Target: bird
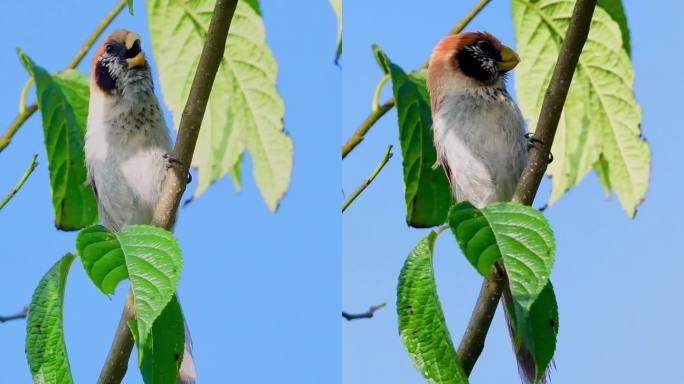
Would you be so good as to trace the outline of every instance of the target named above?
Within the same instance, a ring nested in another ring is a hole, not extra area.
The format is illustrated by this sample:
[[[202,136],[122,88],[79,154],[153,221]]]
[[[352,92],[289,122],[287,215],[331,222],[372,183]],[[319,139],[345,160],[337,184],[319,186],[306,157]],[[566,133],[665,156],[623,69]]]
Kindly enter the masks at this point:
[[[162,186],[167,170],[176,161],[172,155],[172,141],[158,100],[155,94],[150,67],[142,50],[140,37],[137,33],[121,29],[115,31],[108,36],[95,53],[91,66],[89,106],[84,148],[88,182],[96,194],[99,216],[103,224],[115,233],[131,225],[152,224],[155,207],[160,198]],[[194,383],[196,375],[194,360],[192,356],[192,344],[186,323],[186,342],[178,383],[187,384]]]
[[[519,108],[507,90],[505,82],[508,74],[521,60],[514,50],[504,45],[489,32],[465,32],[443,38],[435,47],[429,60],[427,72],[427,84],[432,112],[433,136],[437,159],[435,167],[443,167],[456,202],[467,201],[477,208],[483,208],[492,203],[510,201],[526,164],[529,146],[535,144],[534,137],[527,134],[525,121]],[[523,383],[533,383],[535,376],[535,364],[529,352],[524,346],[516,347],[515,339],[513,343]],[[504,295],[504,309],[513,308],[512,296],[508,290]],[[515,338],[511,315],[507,313],[507,319],[512,338]]]

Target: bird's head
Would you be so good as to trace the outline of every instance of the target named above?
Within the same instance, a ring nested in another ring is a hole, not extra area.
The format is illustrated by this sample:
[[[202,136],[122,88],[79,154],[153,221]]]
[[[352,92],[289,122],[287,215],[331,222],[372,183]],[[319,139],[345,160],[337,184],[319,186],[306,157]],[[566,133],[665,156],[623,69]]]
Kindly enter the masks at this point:
[[[453,87],[503,86],[506,73],[516,67],[520,60],[517,54],[510,48],[504,45],[491,34],[484,32],[468,32],[446,37],[439,42],[434,49],[429,62],[428,71],[428,84],[432,95],[436,93],[440,94]]]
[[[123,93],[128,88],[134,86],[151,87],[150,72],[145,56],[141,49],[141,42],[138,34],[125,30],[119,30],[112,32],[96,52],[92,65],[91,88],[94,87],[106,94],[112,94],[116,92]]]

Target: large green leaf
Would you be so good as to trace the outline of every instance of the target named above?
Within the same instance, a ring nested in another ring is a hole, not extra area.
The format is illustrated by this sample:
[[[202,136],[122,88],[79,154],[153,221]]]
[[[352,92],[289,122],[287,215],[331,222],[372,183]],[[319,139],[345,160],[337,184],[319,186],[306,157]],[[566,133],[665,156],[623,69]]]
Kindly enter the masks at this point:
[[[182,263],[181,253],[173,234],[161,228],[145,225],[133,225],[113,234],[103,226],[93,226],[82,231],[77,238],[77,248],[87,274],[98,288],[106,294],[111,294],[121,280],[128,277],[134,294],[136,311],[137,327],[139,331],[138,340],[147,340],[154,322],[173,297],[180,278]]]
[[[66,254],[43,277],[34,291],[28,313],[26,335],[26,354],[31,372],[35,383],[56,384],[69,384],[73,383],[64,339],[63,320],[64,291],[69,268],[75,257],[70,254]]]
[[[627,23],[627,19],[622,0],[597,0],[597,6],[605,10],[619,26],[621,31],[623,46],[627,54],[631,56],[631,39],[629,27]]]
[[[400,336],[417,370],[421,372],[428,382],[439,384],[457,384],[468,383],[467,376],[461,367],[447,328],[437,293],[433,269],[433,255],[434,243],[437,236],[436,232],[431,233],[419,242],[406,260],[400,275],[397,292],[397,307]]]
[[[254,177],[264,199],[271,210],[276,210],[279,202],[288,188],[291,176],[293,149],[291,139],[283,131],[284,104],[276,89],[277,64],[265,40],[265,29],[256,3],[242,0],[238,4],[231,25],[222,62],[217,74],[202,125],[193,162],[199,173],[199,183],[194,196],[200,196],[210,184],[229,173],[239,178],[235,171],[241,169],[237,166],[245,149],[251,154]],[[205,39],[214,6],[214,0],[148,0],[147,5],[154,57],[158,67],[164,97],[174,116],[174,127],[178,126]]]
[[[185,332],[183,315],[179,304],[175,295],[155,321],[147,341],[142,344],[139,339],[135,340],[138,347],[138,354],[141,373],[146,384],[176,384],[184,352]],[[133,319],[129,324],[135,338],[139,333],[137,321]]]
[[[334,11],[337,18],[338,25],[337,32],[337,46],[335,58],[335,62],[338,61],[342,53],[342,0],[330,0],[330,3]]]
[[[604,187],[614,191],[628,215],[633,216],[646,193],[650,171],[650,149],[641,136],[641,111],[633,93],[634,71],[623,43],[623,34],[618,23],[602,7],[595,10],[589,35],[580,58],[561,118],[552,150],[555,158],[548,171],[552,178],[552,194],[548,203],[553,204],[568,190],[576,185],[592,169],[597,171]],[[516,90],[521,109],[530,122],[530,130],[534,131],[541,106],[575,4],[574,0],[513,0],[513,14],[518,50],[522,60],[516,71]],[[620,19],[620,12],[610,9],[614,18]]]
[[[387,56],[374,46],[375,54],[382,66],[390,75],[392,82],[398,117],[399,133],[402,151],[405,192],[405,199],[407,210],[407,223],[414,227],[430,227],[439,225],[445,222],[449,207],[453,200],[450,187],[444,171],[440,168],[434,169],[437,157],[433,142],[433,137],[430,102],[425,80],[425,74],[421,72],[408,75],[397,65],[391,62]]]
[[[72,71],[52,76],[44,69],[33,62],[30,58],[19,51],[19,55],[35,82],[37,100],[42,115],[45,144],[48,158],[52,199],[55,216],[55,225],[61,230],[77,230],[97,222],[97,208],[94,194],[90,186],[86,185],[85,157],[83,147],[88,105],[88,82],[82,74]]]
[[[449,212],[449,224],[464,254],[469,261],[483,276],[487,276],[494,261],[502,258],[507,272],[513,297],[524,309],[528,310],[548,283],[554,260],[555,242],[552,231],[541,212],[531,207],[512,203],[494,203],[482,209],[477,209],[468,202],[462,202],[453,206]]]

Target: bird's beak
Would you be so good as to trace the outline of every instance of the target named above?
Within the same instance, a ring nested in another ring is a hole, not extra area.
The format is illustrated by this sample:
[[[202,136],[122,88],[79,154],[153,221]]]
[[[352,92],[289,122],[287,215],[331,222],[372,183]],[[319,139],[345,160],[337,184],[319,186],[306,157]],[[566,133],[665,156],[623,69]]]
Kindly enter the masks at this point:
[[[125,41],[125,45],[127,50],[131,50],[136,44],[140,47],[140,38],[138,34],[133,32],[129,32],[126,37]],[[136,56],[127,59],[128,68],[141,67],[145,65],[145,58],[143,53],[139,52]]]
[[[509,47],[504,45],[501,48],[500,52],[501,56],[501,60],[497,63],[498,69],[502,72],[506,72],[511,70],[516,67],[520,60],[520,59],[516,52]]]

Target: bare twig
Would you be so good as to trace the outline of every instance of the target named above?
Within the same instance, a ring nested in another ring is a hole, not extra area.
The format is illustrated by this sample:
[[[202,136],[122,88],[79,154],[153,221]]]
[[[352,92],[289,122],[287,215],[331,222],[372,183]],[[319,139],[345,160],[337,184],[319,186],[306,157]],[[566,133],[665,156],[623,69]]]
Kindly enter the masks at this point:
[[[123,10],[127,3],[127,0],[121,0],[109,14],[103,19],[76,54],[65,69],[75,69],[103,32],[111,23],[119,13]],[[20,109],[21,111],[0,138],[0,153],[8,145],[13,137],[26,120],[38,109],[38,105],[35,103]]]
[[[0,316],[0,323],[3,323],[9,321],[23,319],[27,317],[28,313],[28,307],[24,307],[19,313],[12,315],[4,316]]]
[[[514,202],[531,206],[548,164],[549,154],[554,138],[560,116],[575,70],[582,49],[587,38],[595,6],[597,0],[577,0],[571,20],[560,50],[559,56],[547,91],[544,98],[537,126],[535,130],[535,138],[544,144],[531,147],[526,166],[519,181],[513,198]],[[459,357],[463,361],[467,361],[471,370],[480,353],[492,318],[496,309],[496,300],[492,299],[493,294],[510,288],[504,283],[506,275],[502,265],[499,261],[496,266],[505,274],[493,273],[485,280],[465,334],[459,347]]]
[[[373,106],[377,105],[377,109],[374,109],[371,113],[357,129],[347,141],[342,148],[342,157],[343,159],[364,139],[365,135],[370,129],[381,117],[395,106],[395,102],[394,98],[391,98],[383,104],[378,105],[376,101]],[[472,20],[491,0],[480,0],[476,6],[451,30],[450,34],[459,34]],[[427,63],[426,63],[423,68],[427,68]]]
[[[342,212],[344,212],[357,197],[369,186],[384,167],[391,158],[392,158],[393,154],[391,153],[392,145],[389,145],[383,157],[380,162],[376,168],[372,173],[342,205]]]
[[[205,110],[218,68],[224,55],[228,32],[238,0],[217,0],[207,34],[206,40],[199,61],[184,110],[181,117],[173,158],[180,160],[178,165],[169,169],[162,187],[161,197],[155,209],[153,224],[171,230],[174,226],[177,210],[186,185],[188,168],[191,163]],[[100,384],[120,383],[127,369],[128,357],[133,346],[131,332],[128,326],[128,321],[134,318],[134,305],[126,304],[113,343],[98,382]],[[133,295],[129,290],[127,302],[132,301]]]
[[[32,173],[38,164],[36,160],[37,158],[37,154],[33,156],[33,157],[28,167],[21,178],[10,192],[6,196],[0,203],[0,209],[2,209],[16,194],[24,184],[28,178]]]
[[[360,319],[368,318],[372,318],[373,317],[375,312],[382,308],[386,306],[386,303],[383,302],[382,304],[376,305],[371,306],[365,313],[352,314],[342,311],[342,317],[349,321]]]

